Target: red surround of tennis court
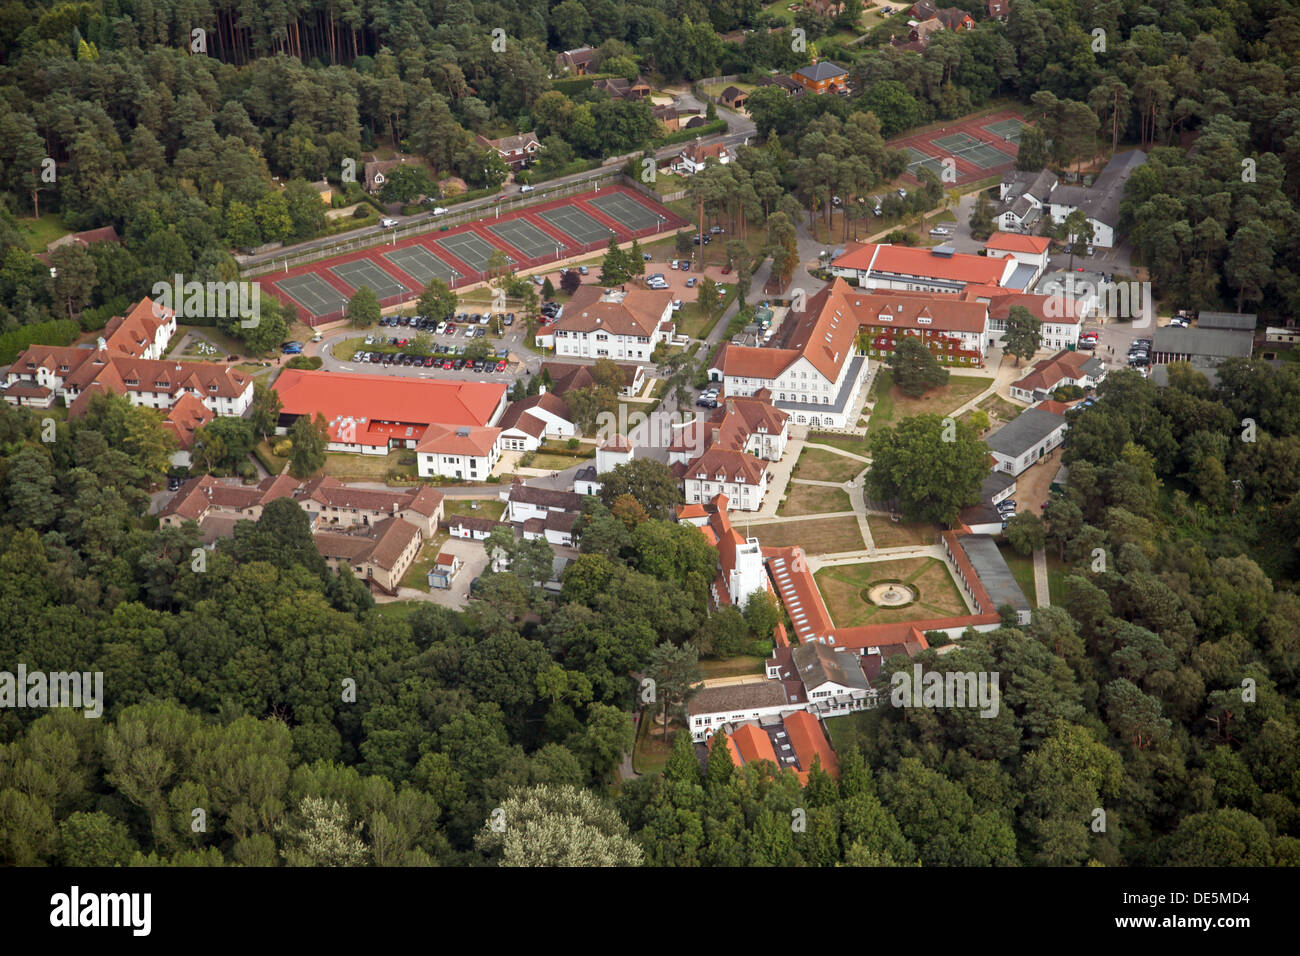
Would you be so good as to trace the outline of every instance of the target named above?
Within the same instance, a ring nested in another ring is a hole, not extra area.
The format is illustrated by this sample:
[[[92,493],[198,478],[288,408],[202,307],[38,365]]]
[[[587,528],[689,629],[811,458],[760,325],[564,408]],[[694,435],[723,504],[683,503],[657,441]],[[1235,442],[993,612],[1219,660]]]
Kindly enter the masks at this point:
[[[885,143],[889,148],[898,149],[909,147],[939,162],[950,156],[954,159],[956,180],[943,186],[962,185],[1002,173],[1013,167],[1018,149],[1018,143],[1007,141],[985,128],[1012,119],[1029,125],[1022,115],[1011,109],[985,115],[976,115],[950,122],[944,127],[905,136]],[[1006,154],[1006,161],[990,167],[982,167],[950,152],[936,142],[963,132],[997,151]],[[910,172],[903,174],[907,180],[919,183],[919,179]]]
[[[381,308],[417,298],[424,284],[387,259],[384,254],[419,245],[460,275],[450,282],[453,289],[487,280],[487,272],[475,269],[440,246],[437,241],[463,234],[473,235],[514,258],[513,269],[522,272],[553,262],[603,250],[608,246],[609,237],[582,244],[537,214],[544,211],[566,207],[577,209],[613,230],[613,235],[620,243],[647,238],[690,226],[688,221],[629,187],[620,185],[540,203],[496,217],[490,216],[441,231],[437,229],[407,239],[377,245],[259,277],[263,290],[284,303],[293,302],[303,321],[312,326],[341,318],[347,301],[358,290],[332,272],[331,268],[362,260],[368,261],[389,277],[413,291],[381,297]],[[531,258],[486,227],[515,219],[526,221],[561,247]],[[621,193],[652,214],[663,218],[658,224],[633,231],[607,212],[587,203],[588,198]],[[306,275],[315,277],[317,290],[342,296],[342,302],[330,310],[298,300],[280,285]],[[321,280],[329,288],[320,290]]]

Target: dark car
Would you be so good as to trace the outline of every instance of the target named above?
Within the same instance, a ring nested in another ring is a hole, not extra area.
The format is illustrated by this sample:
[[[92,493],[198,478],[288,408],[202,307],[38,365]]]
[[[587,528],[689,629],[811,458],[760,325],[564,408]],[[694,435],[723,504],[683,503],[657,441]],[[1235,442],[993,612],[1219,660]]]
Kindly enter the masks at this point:
[[[465,364],[465,360],[462,358],[456,358],[452,364],[453,370],[460,370],[464,368]]]
[[[182,482],[182,480],[178,477],[173,476],[168,479],[168,483],[167,487],[168,491],[176,491],[180,489]]]

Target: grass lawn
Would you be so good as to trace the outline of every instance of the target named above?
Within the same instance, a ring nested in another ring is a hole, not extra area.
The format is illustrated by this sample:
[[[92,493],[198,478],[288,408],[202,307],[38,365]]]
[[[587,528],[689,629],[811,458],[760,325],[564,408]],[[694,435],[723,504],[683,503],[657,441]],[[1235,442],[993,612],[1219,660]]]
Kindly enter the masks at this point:
[[[891,561],[832,566],[820,569],[815,574],[819,588],[836,626],[895,623],[938,617],[956,616],[965,613],[966,607],[944,562],[936,558],[922,557]],[[862,594],[864,588],[881,581],[903,581],[916,592],[916,600],[908,606],[897,608],[878,607],[868,602]]]
[[[18,226],[20,233],[24,235],[29,250],[33,252],[45,252],[49,243],[64,236],[70,231],[62,224],[60,213],[47,213],[38,219],[30,218],[24,218],[18,219]]]
[[[560,471],[586,463],[590,459],[583,457],[555,454],[537,453],[527,467]]]
[[[991,420],[999,420],[1005,423],[1014,419],[1025,410],[1025,406],[1018,405],[996,395],[992,395],[980,402],[978,407],[988,412]]]
[[[938,539],[939,531],[935,525],[919,522],[895,522],[884,516],[872,514],[866,519],[876,548],[890,548],[914,545],[926,545],[935,543]]]
[[[987,388],[994,381],[987,377],[951,374],[947,384],[915,398],[907,396],[893,386],[891,370],[881,369],[873,386],[876,402],[869,421],[869,427],[874,428],[888,427],[898,423],[901,419],[924,413],[948,414]]]
[[[455,516],[480,516],[489,518],[495,521],[499,521],[506,508],[506,503],[498,499],[459,499],[445,498],[444,503],[444,518],[449,519]]]
[[[381,617],[401,619],[407,618],[412,611],[425,602],[419,601],[395,601],[381,604],[376,604],[370,613]]]
[[[1036,606],[1036,592],[1032,556],[1022,556],[1005,541],[1000,541],[998,546],[1021,590],[1031,607]]]
[[[228,355],[236,354],[245,355],[247,351],[243,344],[232,337],[225,334],[214,326],[199,326],[178,324],[177,331],[172,340],[173,343],[179,343],[188,333],[192,333],[218,348],[218,355],[202,355],[193,350],[192,346],[188,346],[182,353],[175,345],[168,354],[169,358],[183,358],[190,360],[225,361]]]
[[[427,576],[443,546],[450,536],[447,532],[440,532],[424,544],[418,556],[413,562],[400,582],[401,586],[407,587],[426,592],[430,591]]]
[[[849,495],[842,489],[791,483],[789,487],[787,496],[779,507],[777,513],[783,516],[798,516],[851,511],[852,507]]]
[[[739,656],[722,660],[708,660],[700,661],[698,666],[704,679],[762,674],[765,672],[765,658],[752,656]]]
[[[817,444],[827,445],[860,456],[869,457],[869,445],[863,437],[848,436],[835,434],[812,432],[808,435],[807,442]]]
[[[676,732],[683,732],[679,725],[678,731],[673,731],[671,722],[669,726],[669,733],[666,739],[662,736],[663,728],[655,722],[653,709],[643,710],[632,758],[633,770],[644,775],[656,775],[661,774],[672,751],[672,742]]]
[[[402,456],[411,454],[410,450],[394,450],[383,456],[363,454],[341,453],[327,453],[323,473],[345,481],[385,481],[390,470],[397,469]],[[406,466],[411,471],[411,481],[415,480],[414,466]]]
[[[746,537],[757,537],[764,546],[777,547],[800,546],[809,554],[835,553],[864,549],[864,543],[856,519],[852,517],[817,518],[749,526],[744,526],[743,519],[737,514],[733,519],[733,525]]]
[[[1069,566],[1049,551],[1047,555],[1047,569],[1049,589],[1049,602],[1056,607],[1065,603],[1067,588],[1065,582],[1066,577],[1071,573]]]
[[[804,448],[792,473],[792,477],[810,480],[841,482],[848,482],[867,467],[862,462],[820,449]]]

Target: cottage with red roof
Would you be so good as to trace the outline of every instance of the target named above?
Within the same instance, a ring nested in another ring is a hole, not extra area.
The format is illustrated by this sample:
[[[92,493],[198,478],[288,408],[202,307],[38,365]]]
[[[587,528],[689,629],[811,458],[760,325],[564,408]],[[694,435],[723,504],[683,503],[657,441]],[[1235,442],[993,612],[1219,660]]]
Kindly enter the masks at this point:
[[[215,416],[193,393],[185,393],[172,406],[162,424],[165,429],[171,431],[177,440],[177,450],[170,456],[171,465],[188,468],[191,463],[191,450],[194,444],[196,430],[212,421]]]
[[[502,446],[503,450],[532,451],[538,449],[545,438],[568,438],[578,435],[578,428],[571,420],[572,413],[564,400],[553,393],[543,392],[512,403],[497,424],[502,430]]]
[[[1087,389],[1094,388],[1106,377],[1106,367],[1103,361],[1085,352],[1064,350],[1048,358],[1036,362],[1021,379],[1011,385],[1009,391],[1012,398],[1031,403],[1046,399],[1048,394],[1061,386],[1076,385]]]
[[[720,165],[727,165],[733,159],[727,144],[719,143],[705,145],[698,139],[684,147],[670,165],[671,169],[683,175],[693,175],[703,170],[711,162]]]

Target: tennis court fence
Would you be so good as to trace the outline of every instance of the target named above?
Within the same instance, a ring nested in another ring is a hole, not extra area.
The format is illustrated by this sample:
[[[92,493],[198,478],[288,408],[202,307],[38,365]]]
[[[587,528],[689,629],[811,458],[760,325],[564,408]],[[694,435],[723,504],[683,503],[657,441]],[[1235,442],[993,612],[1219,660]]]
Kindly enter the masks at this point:
[[[581,245],[568,245],[558,252],[553,252],[543,256],[518,259],[512,268],[516,272],[529,270],[559,261],[606,250],[608,246],[608,238]],[[453,290],[471,285],[487,282],[493,276],[488,270],[472,272],[448,283]],[[414,303],[419,297],[419,291],[389,295],[379,300],[381,308],[388,308],[395,305],[401,306],[408,302]],[[305,323],[312,327],[343,318],[346,310],[341,308],[324,314],[304,318]],[[658,225],[629,232],[629,239],[644,239],[666,231],[666,226]]]

